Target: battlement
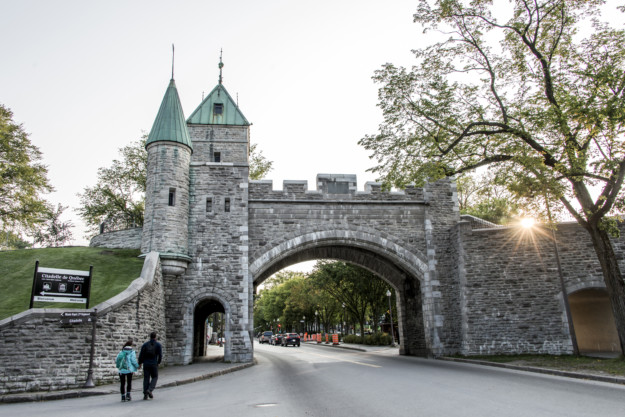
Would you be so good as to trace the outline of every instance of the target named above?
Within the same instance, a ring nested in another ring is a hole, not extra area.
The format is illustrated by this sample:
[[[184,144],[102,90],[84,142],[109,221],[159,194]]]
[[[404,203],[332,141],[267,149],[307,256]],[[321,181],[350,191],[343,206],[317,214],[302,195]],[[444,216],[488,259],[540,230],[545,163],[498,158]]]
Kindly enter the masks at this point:
[[[316,179],[316,190],[308,190],[308,180],[284,180],[282,190],[274,190],[272,180],[253,180],[249,182],[249,200],[356,200],[379,200],[402,201],[425,202],[425,191],[422,187],[409,186],[400,191],[382,191],[382,183],[372,182],[365,182],[364,191],[357,191],[357,176],[350,174],[317,174]]]

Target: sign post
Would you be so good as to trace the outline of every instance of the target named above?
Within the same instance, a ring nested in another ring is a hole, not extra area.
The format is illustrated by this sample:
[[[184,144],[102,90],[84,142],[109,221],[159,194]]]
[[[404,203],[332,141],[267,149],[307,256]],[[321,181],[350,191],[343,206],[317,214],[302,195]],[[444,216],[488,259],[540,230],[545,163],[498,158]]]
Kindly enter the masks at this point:
[[[97,324],[97,309],[94,309],[94,313],[90,313],[93,319],[91,320],[92,324],[92,332],[90,353],[88,374],[87,379],[84,385],[84,388],[91,388],[95,387],[93,380],[93,365],[95,353],[96,326]]]
[[[92,265],[88,271],[48,268],[39,267],[39,261],[36,261],[33,283],[29,308],[33,308],[33,301],[51,302],[72,303],[85,304],[85,309],[89,308],[90,289],[93,267]]]

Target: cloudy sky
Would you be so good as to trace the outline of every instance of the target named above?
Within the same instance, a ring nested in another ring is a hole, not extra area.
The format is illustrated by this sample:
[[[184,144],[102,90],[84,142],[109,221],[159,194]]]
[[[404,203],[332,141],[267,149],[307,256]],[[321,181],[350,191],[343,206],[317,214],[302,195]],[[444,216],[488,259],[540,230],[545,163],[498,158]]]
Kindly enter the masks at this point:
[[[274,180],[274,189],[282,189],[282,180],[308,180],[308,189],[315,189],[314,179],[317,173],[357,174],[360,189],[375,176],[365,171],[373,165],[366,151],[356,144],[364,135],[375,133],[382,117],[377,104],[377,88],[370,76],[386,62],[407,66],[413,64],[411,50],[431,41],[412,20],[417,0],[317,0],[313,2],[277,0],[130,1],[0,0],[0,35],[3,45],[0,69],[0,102],[13,110],[15,122],[22,123],[33,143],[41,149],[55,191],[48,200],[75,208],[80,204],[76,194],[97,182],[97,168],[109,165],[120,149],[150,130],[171,75],[171,44],[175,44],[175,78],[185,115],[189,116],[218,81],[219,52],[223,48],[224,84],[252,125],[251,139],[275,165],[267,178]],[[73,214],[75,244],[87,244],[80,219]]]

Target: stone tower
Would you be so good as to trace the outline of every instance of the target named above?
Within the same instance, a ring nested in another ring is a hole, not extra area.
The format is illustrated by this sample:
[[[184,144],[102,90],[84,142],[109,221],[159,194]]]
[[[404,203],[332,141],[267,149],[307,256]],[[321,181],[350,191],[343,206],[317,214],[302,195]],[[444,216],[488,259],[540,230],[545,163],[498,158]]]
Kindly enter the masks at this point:
[[[154,251],[159,252],[164,275],[180,275],[185,271],[190,260],[188,253],[189,172],[192,150],[192,146],[175,83],[172,77],[155,120],[146,142],[148,156],[146,188],[145,216],[141,249],[143,253]]]

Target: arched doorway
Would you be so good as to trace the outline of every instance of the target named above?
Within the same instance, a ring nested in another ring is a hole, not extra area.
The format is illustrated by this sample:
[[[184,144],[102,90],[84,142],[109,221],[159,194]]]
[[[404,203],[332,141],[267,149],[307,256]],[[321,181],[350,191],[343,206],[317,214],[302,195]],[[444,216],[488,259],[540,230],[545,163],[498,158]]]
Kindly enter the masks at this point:
[[[601,288],[590,288],[578,291],[569,295],[569,300],[574,327],[580,352],[585,353],[598,353],[603,352],[620,353],[619,341],[617,331],[615,324],[610,301],[606,290]]]
[[[225,310],[223,305],[217,300],[208,298],[210,299],[204,299],[198,302],[194,311],[194,326],[193,349],[193,360],[195,361],[206,355],[207,344],[211,335],[207,333],[207,321],[210,316],[216,313],[221,313],[220,316],[224,317]],[[218,337],[223,337],[223,333],[225,333],[225,317],[217,320],[222,322]]]
[[[396,256],[388,247],[380,248],[369,241],[354,239],[346,239],[342,234],[339,239],[334,237],[332,232],[319,232],[307,243],[305,237],[283,244],[284,248],[277,247],[251,264],[250,270],[254,277],[254,287],[256,287],[272,274],[286,267],[299,262],[322,259],[338,260],[357,265],[372,272],[393,287],[397,296],[397,308],[398,338],[400,342],[400,354],[406,355],[427,356],[432,353],[432,348],[428,343],[425,326],[424,309],[427,313],[436,310],[430,305],[424,308],[421,278],[426,268],[423,262],[406,251],[396,251],[407,256],[413,256],[412,262],[404,262],[400,256]],[[426,302],[436,302],[430,297]]]

